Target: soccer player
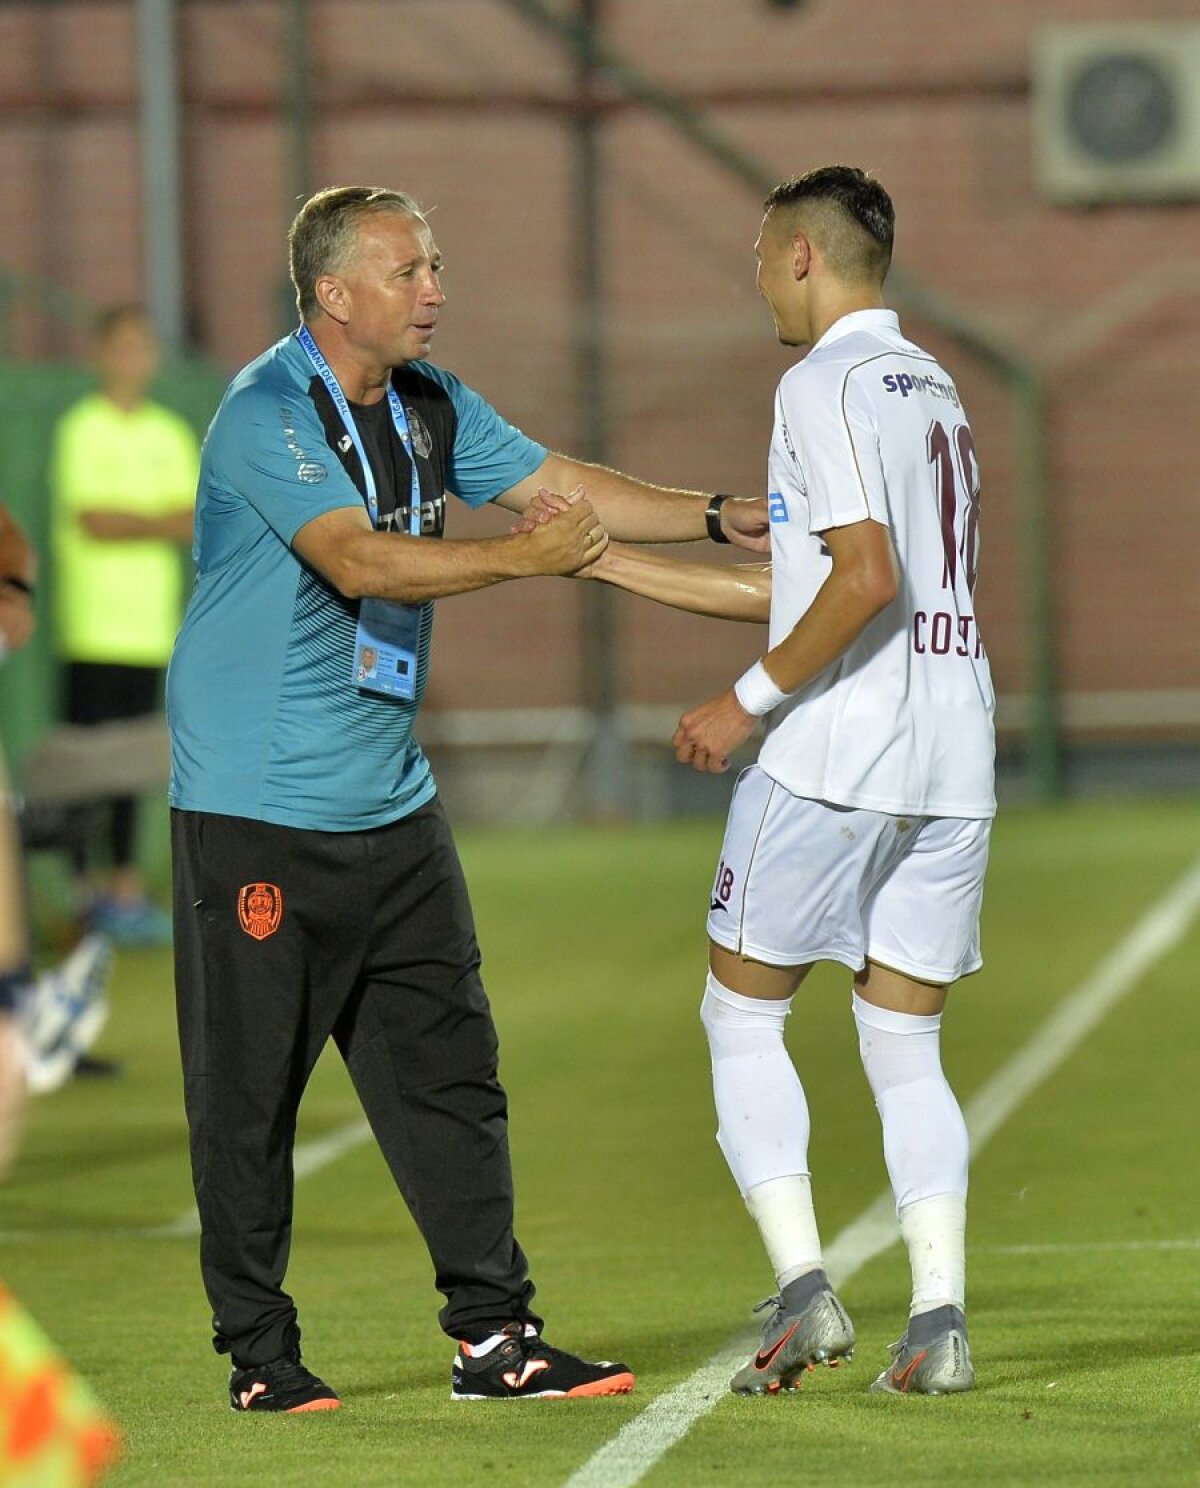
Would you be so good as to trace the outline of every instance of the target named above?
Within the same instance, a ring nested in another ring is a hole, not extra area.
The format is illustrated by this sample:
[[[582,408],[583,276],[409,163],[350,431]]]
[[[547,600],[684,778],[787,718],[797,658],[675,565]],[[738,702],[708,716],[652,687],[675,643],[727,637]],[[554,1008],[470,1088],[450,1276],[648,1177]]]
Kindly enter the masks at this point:
[[[303,206],[290,231],[291,264],[302,325],[236,376],[217,414],[204,449],[196,521],[197,580],[169,673],[178,1004],[193,1171],[202,1228],[201,1265],[213,1311],[216,1351],[232,1355],[230,1402],[240,1412],[336,1409],[338,1395],[301,1362],[298,1312],[283,1286],[291,1234],[293,1136],[302,1090],[330,1036],[343,1056],[375,1134],[434,1260],[444,1330],[459,1343],[451,1380],[454,1397],[471,1400],[618,1394],[634,1386],[624,1364],[581,1360],[544,1342],[525,1257],[514,1238],[506,1104],[466,887],[431,772],[411,732],[428,671],[434,600],[532,574],[570,574],[602,553],[609,529],[632,541],[679,541],[733,533],[754,547],[767,542],[765,503],[665,490],[549,452],[504,421],[478,394],[427,361],[444,301],[440,252],[414,200],[398,192],[351,186],[320,192]],[[447,489],[471,507],[493,500],[521,513],[546,482],[565,490],[586,479],[591,497],[533,530],[496,538],[440,540]]]
[[[732,688],[684,715],[674,738],[678,759],[701,771],[721,771],[762,716],[768,729],[759,756],[735,788],[708,919],[711,965],[701,1011],[711,1051],[719,1143],[764,1241],[780,1290],[758,1351],[732,1379],[734,1392],[759,1395],[794,1388],[806,1366],[850,1357],[856,1333],[824,1272],[808,1167],[809,1111],[783,1037],[794,994],[816,961],[838,960],[855,974],[852,1001],[862,1060],[880,1114],[886,1163],[911,1264],[912,1296],[906,1331],[873,1389],[938,1394],[970,1389],[974,1379],[964,1314],[968,1132],[941,1065],[938,1031],[949,986],[981,965],[978,925],[994,798],[993,691],[972,602],[979,552],[979,475],[972,433],[952,377],[905,336],[881,297],[893,243],[893,205],[881,185],[860,170],[834,165],[787,181],[770,193],[757,244],[758,282],[783,344],[812,349],[779,383],[769,461],[772,569],[688,565],[611,546],[590,574],[680,607],[745,619],[770,619],[770,649]]]

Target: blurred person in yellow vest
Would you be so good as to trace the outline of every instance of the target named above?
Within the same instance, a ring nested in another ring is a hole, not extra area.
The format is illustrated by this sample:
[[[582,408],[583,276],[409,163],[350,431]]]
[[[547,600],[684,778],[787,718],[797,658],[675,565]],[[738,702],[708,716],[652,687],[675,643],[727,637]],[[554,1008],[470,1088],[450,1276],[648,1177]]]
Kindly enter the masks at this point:
[[[138,306],[120,306],[101,313],[95,329],[95,360],[100,387],[74,404],[58,422],[52,458],[54,589],[59,654],[65,663],[64,716],[67,723],[89,726],[154,714],[160,706],[161,682],[182,613],[184,581],[180,550],[190,544],[199,455],[196,437],[184,419],[146,396],[159,366],[159,347],[149,316]],[[88,846],[76,854],[75,868],[88,904],[88,922],[121,944],[161,944],[170,939],[169,917],[148,900],[136,859],[137,801],[123,796],[106,803],[99,832],[87,834]]]

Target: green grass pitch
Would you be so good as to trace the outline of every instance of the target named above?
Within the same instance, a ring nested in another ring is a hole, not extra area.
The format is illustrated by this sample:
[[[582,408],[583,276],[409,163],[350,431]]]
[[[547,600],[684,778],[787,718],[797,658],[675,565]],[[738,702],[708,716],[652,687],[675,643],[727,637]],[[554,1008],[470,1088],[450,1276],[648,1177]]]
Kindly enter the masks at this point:
[[[35,1105],[20,1160],[0,1191],[0,1273],[88,1377],[126,1430],[127,1456],[111,1482],[130,1485],[346,1485],[560,1485],[654,1396],[686,1378],[740,1330],[773,1283],[715,1144],[706,1054],[697,1014],[704,967],[703,913],[721,830],[716,821],[648,828],[463,836],[511,1104],[519,1232],[532,1261],[551,1341],[580,1352],[629,1360],[640,1377],[633,1397],[521,1406],[454,1405],[427,1257],[373,1144],[362,1144],[299,1184],[290,1284],[300,1304],[308,1361],[343,1393],[341,1412],[280,1419],[234,1416],[224,1405],[225,1364],[211,1353],[193,1240],[143,1236],[191,1206],[168,954],[123,952],[102,1050],[126,1062],[121,1081],[80,1083]],[[898,1246],[864,1267],[843,1292],[860,1334],[852,1366],[809,1375],[798,1394],[781,1399],[723,1399],[647,1475],[649,1488],[718,1484],[1194,1484],[1200,1481],[1198,1286],[1197,931],[1195,926],[991,1140],[973,1170],[969,1304],[980,1389],[963,1398],[901,1400],[866,1393],[906,1315],[907,1267]],[[1200,803],[1013,810],[998,822],[985,918],[986,969],[952,996],[945,1037],[947,1069],[964,1101],[1012,1054],[1197,855]],[[788,1034],[814,1113],[812,1160],[820,1220],[827,1241],[863,1210],[885,1183],[875,1112],[858,1064],[845,972],[823,967],[799,996]],[[345,1126],[358,1109],[336,1056],[319,1067],[302,1114],[302,1142]]]

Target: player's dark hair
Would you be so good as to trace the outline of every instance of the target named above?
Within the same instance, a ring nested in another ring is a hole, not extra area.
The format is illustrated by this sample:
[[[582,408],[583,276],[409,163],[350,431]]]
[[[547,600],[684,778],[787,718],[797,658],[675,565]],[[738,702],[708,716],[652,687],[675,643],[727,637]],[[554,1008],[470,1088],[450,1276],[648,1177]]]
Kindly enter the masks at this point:
[[[894,237],[895,216],[892,201],[882,185],[860,168],[834,165],[818,168],[779,183],[766,197],[763,208],[769,213],[814,205],[833,229],[831,241],[822,245],[832,256],[835,271],[849,278],[874,277],[882,281],[890,266]],[[838,222],[850,231],[837,232]]]
[[[350,186],[327,188],[315,194],[304,203],[291,225],[288,236],[291,278],[296,290],[297,304],[302,321],[310,319],[320,308],[315,289],[319,276],[344,268],[353,250],[360,220],[374,213],[399,213],[425,221],[416,201],[405,193],[380,187]]]

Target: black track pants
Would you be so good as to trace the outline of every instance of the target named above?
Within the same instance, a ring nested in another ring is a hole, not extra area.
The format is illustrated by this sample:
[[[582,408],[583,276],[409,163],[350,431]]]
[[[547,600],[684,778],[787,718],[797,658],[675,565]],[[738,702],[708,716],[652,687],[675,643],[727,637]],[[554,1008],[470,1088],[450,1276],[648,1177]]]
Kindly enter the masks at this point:
[[[175,811],[172,819],[178,1012],[194,1183],[202,1226],[201,1267],[214,1315],[215,1347],[243,1367],[272,1359],[300,1342],[296,1308],[282,1287],[290,1248],[293,1195],[292,1153],[298,1104],[319,1054],[331,1034],[342,1054],[376,1138],[433,1258],[436,1283],[447,1299],[439,1320],[452,1337],[479,1337],[528,1311],[533,1292],[524,1255],[514,1239],[506,1099],[497,1077],[497,1039],[479,973],[479,955],[467,891],[448,824],[436,800],[388,827],[353,833],[316,832],[207,813]]]

